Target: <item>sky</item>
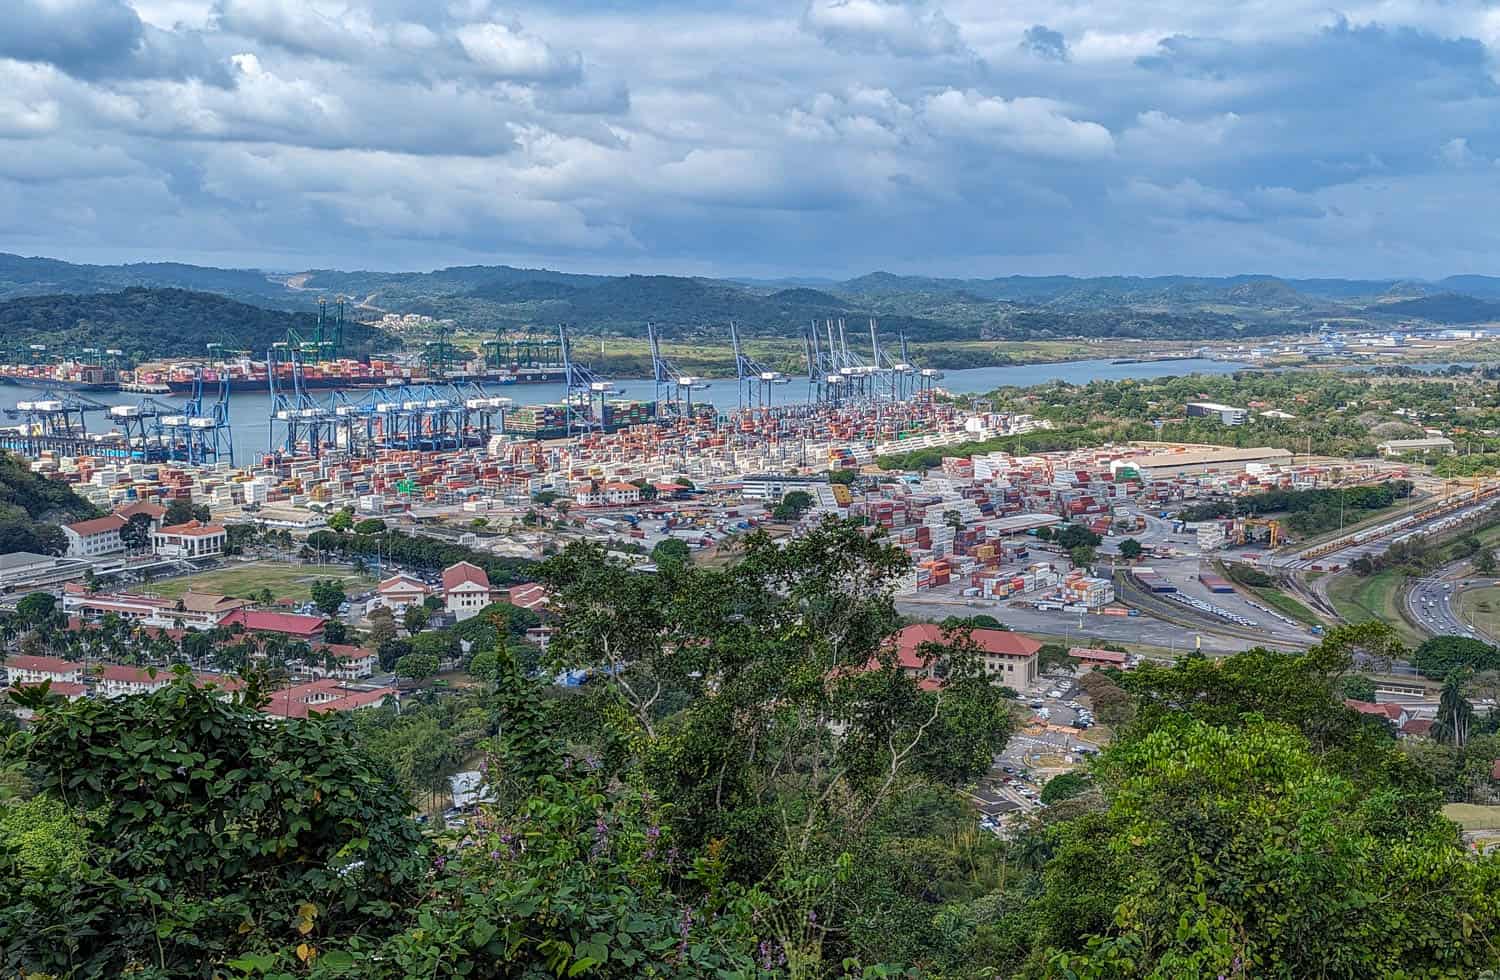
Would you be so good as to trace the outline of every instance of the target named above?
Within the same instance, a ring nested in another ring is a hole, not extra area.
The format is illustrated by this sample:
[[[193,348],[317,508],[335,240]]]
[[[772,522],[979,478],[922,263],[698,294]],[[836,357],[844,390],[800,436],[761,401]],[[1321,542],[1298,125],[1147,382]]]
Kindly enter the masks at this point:
[[[227,267],[401,269],[499,263],[612,273],[835,277],[879,270],[949,276],[1266,273],[1293,276],[1417,277],[1500,272],[1500,6],[1469,0],[1371,0],[1338,7],[1311,0],[1109,0],[637,0],[563,0],[527,5],[474,0],[0,0],[0,250],[98,263],[166,259]]]

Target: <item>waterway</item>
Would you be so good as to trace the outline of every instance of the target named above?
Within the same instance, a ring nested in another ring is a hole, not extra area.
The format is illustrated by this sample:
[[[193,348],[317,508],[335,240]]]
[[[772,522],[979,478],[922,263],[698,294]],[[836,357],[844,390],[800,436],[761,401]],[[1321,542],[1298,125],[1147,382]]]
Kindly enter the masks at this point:
[[[1252,365],[1199,358],[1121,364],[1099,359],[944,371],[938,386],[954,394],[980,394],[1005,386],[1030,386],[1056,380],[1079,384],[1100,380],[1144,379],[1192,374],[1227,374]],[[258,392],[237,392],[230,395],[230,420],[237,463],[246,463],[270,447],[270,395]],[[566,387],[560,383],[489,385],[494,394],[509,398],[517,405],[556,403],[563,399]],[[694,403],[708,402],[723,410],[732,410],[739,404],[740,392],[734,379],[715,379],[693,394]],[[770,387],[773,405],[803,403],[810,395],[806,378],[798,378]],[[655,395],[651,379],[616,380],[616,399],[651,400]],[[13,408],[18,401],[34,400],[41,393],[35,389],[0,384],[0,408]],[[110,405],[134,405],[144,397],[134,393],[89,393],[83,397]],[[103,413],[89,413],[87,420],[89,432],[106,431],[112,427]],[[175,405],[179,399],[154,395],[155,400]],[[350,393],[357,400],[379,392],[360,391]],[[311,393],[322,402],[332,392],[324,390]]]

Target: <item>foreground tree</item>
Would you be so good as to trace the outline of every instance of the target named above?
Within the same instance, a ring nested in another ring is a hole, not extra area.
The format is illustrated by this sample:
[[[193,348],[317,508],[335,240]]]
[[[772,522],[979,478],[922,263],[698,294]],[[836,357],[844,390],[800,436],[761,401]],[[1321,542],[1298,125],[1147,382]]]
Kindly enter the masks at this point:
[[[146,970],[161,976],[210,976],[230,958],[263,949],[324,941],[391,923],[401,904],[412,899],[425,866],[420,836],[407,815],[406,803],[388,791],[389,780],[356,751],[347,729],[331,719],[274,719],[253,710],[249,702],[198,689],[185,676],[157,693],[141,697],[53,703],[39,690],[21,696],[38,714],[34,728],[19,738],[18,756],[75,856],[38,865],[14,834],[0,836],[0,960],[7,972],[84,976],[121,976]]]

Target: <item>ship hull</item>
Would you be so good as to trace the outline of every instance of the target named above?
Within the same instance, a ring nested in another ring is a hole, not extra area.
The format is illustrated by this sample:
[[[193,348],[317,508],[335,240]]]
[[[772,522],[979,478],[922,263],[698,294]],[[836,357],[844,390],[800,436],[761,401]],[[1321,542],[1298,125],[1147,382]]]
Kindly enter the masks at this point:
[[[85,392],[107,392],[118,391],[120,386],[118,382],[90,382],[67,379],[35,378],[0,375],[0,383],[42,390],[52,389]]]

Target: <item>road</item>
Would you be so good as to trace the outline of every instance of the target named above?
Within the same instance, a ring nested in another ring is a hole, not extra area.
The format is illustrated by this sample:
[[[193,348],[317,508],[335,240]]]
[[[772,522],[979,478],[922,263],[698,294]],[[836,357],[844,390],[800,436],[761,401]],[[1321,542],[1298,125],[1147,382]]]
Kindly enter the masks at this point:
[[[1463,619],[1457,601],[1459,596],[1469,588],[1492,587],[1499,583],[1489,579],[1475,580],[1463,580],[1459,577],[1468,571],[1468,561],[1461,561],[1446,566],[1431,576],[1412,580],[1404,598],[1407,610],[1414,622],[1433,635],[1461,635],[1475,637],[1494,644],[1495,640],[1488,632],[1472,626]]]
[[[902,595],[896,598],[896,609],[903,614],[920,618],[941,620],[950,616],[964,617],[982,614],[992,615],[1007,626],[1021,632],[1062,638],[1065,643],[1101,640],[1129,645],[1145,644],[1170,651],[1187,651],[1195,648],[1201,639],[1201,648],[1206,652],[1229,654],[1244,651],[1264,643],[1264,638],[1229,636],[1203,630],[1192,629],[1145,615],[1130,617],[1039,611],[1029,607],[1007,605],[991,600]]]

